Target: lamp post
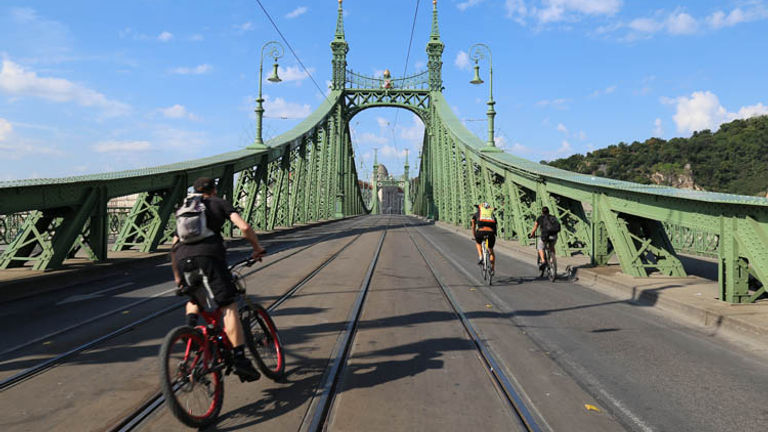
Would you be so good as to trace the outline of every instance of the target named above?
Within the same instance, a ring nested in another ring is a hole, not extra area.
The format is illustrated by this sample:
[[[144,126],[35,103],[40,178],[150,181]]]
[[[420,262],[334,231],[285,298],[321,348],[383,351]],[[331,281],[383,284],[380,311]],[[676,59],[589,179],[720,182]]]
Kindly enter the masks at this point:
[[[249,149],[260,149],[265,148],[262,136],[262,125],[264,109],[263,104],[264,100],[262,96],[263,66],[264,55],[266,51],[269,56],[273,58],[274,62],[272,74],[266,80],[276,83],[282,82],[278,75],[278,65],[277,60],[284,55],[284,48],[279,42],[273,41],[269,41],[263,45],[261,52],[259,71],[259,77],[257,105],[255,111],[257,115],[257,135],[254,143],[248,146]]]
[[[502,151],[495,146],[494,133],[494,118],[496,113],[494,109],[495,102],[493,99],[493,82],[492,59],[492,54],[490,49],[486,44],[480,43],[476,43],[470,47],[470,58],[475,61],[474,70],[474,77],[469,83],[478,85],[485,82],[480,78],[478,60],[487,58],[489,63],[489,99],[487,103],[488,107],[487,113],[488,119],[488,133],[489,137],[486,147],[480,150],[490,152],[495,152]]]

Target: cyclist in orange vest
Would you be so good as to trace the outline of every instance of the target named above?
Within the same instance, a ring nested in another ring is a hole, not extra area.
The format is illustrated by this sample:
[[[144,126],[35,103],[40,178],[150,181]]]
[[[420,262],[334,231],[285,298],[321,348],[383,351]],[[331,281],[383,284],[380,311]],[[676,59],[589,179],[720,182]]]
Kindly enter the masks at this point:
[[[471,227],[476,243],[476,247],[478,255],[478,265],[482,265],[482,250],[481,243],[488,237],[488,244],[491,266],[491,272],[495,274],[495,255],[493,250],[495,243],[497,228],[497,222],[494,213],[495,209],[491,207],[489,203],[485,202],[474,206],[478,209],[473,215],[471,221]]]

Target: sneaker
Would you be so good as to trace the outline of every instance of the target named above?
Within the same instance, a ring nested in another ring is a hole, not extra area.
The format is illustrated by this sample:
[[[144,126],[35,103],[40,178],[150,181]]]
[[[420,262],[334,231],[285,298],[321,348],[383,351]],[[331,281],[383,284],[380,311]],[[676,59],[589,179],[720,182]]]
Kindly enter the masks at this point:
[[[539,266],[539,270],[542,271],[544,271],[546,267],[546,263],[541,263]]]
[[[483,264],[483,260],[482,257],[480,258],[478,258],[478,262],[477,263],[478,265],[482,265]]]
[[[234,370],[236,374],[240,377],[241,381],[255,381],[259,379],[261,375],[253,366],[251,362],[244,357],[236,357],[234,361]]]

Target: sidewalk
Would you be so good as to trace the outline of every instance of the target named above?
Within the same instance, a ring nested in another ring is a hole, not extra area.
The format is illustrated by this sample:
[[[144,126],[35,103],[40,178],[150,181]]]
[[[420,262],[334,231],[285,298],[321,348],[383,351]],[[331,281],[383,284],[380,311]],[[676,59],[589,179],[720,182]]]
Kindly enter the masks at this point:
[[[677,320],[700,327],[712,335],[721,335],[754,343],[762,347],[768,347],[768,301],[761,301],[754,304],[731,304],[718,300],[718,282],[696,276],[689,276],[684,278],[655,275],[645,278],[633,277],[622,273],[618,263],[597,267],[590,267],[588,256],[573,256],[571,257],[558,257],[558,274],[563,275],[568,267],[575,269],[573,281],[617,299],[628,300],[634,303],[653,307]],[[524,247],[513,241],[497,239],[496,250],[514,259],[529,263],[533,266],[536,261],[536,252],[533,246]],[[436,220],[435,226],[470,237],[470,230]]]

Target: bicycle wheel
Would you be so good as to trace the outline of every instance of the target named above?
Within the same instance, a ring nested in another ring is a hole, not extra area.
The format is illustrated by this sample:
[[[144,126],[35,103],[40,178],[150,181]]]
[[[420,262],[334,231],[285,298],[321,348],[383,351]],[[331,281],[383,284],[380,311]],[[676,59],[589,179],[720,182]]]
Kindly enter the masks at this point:
[[[548,277],[551,282],[554,282],[557,276],[557,268],[556,257],[554,254],[550,253],[549,258],[548,272],[549,271]]]
[[[175,417],[187,426],[198,428],[206,427],[215,421],[222,407],[223,395],[223,382],[219,371],[211,371],[205,363],[203,347],[204,343],[202,333],[190,327],[182,326],[174,329],[167,335],[160,348],[161,374],[161,389],[167,405]]]
[[[240,310],[241,318],[246,338],[246,343],[251,354],[255,359],[260,370],[267,376],[273,380],[280,380],[284,376],[285,362],[282,346],[276,326],[266,310],[258,304],[246,303]]]

